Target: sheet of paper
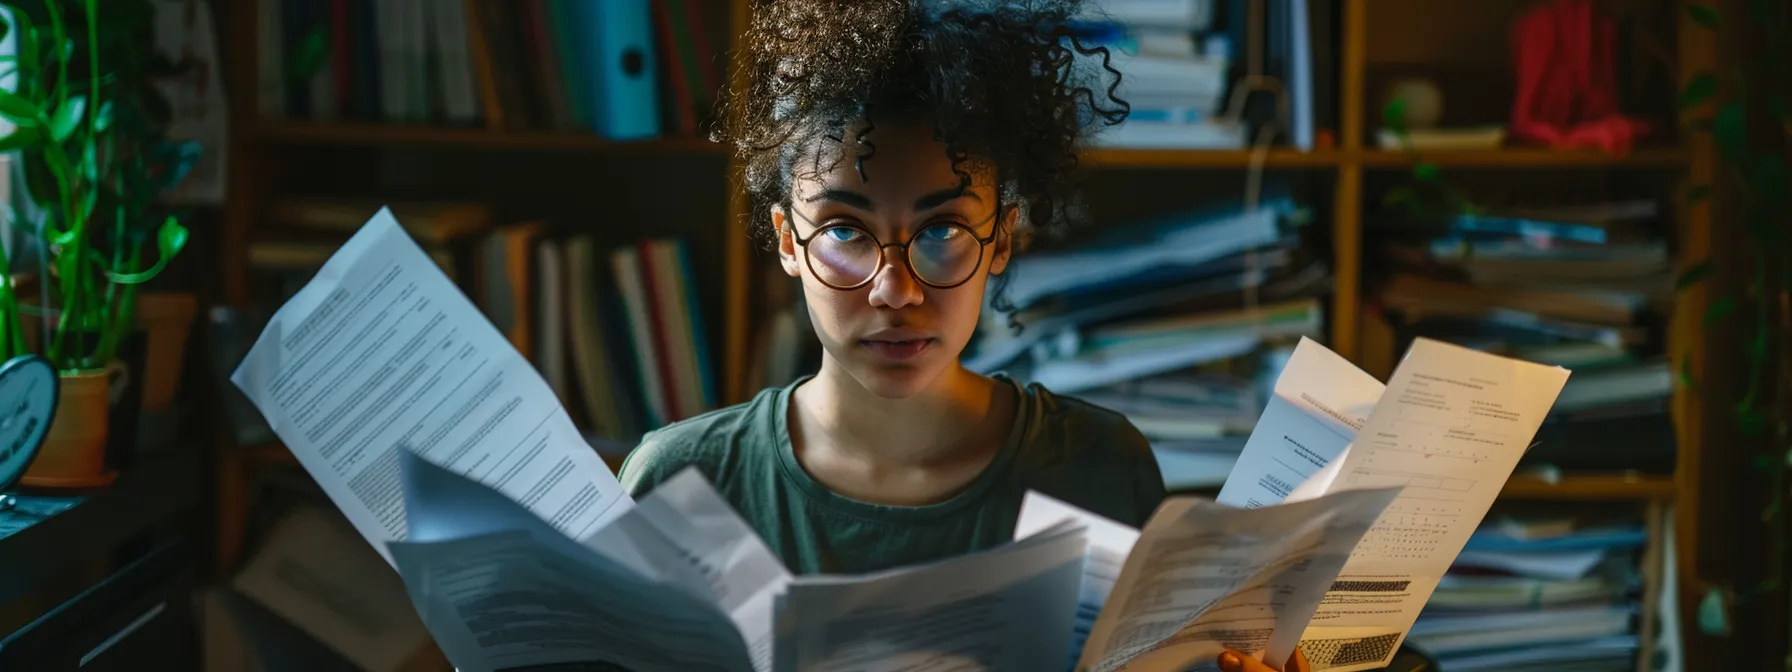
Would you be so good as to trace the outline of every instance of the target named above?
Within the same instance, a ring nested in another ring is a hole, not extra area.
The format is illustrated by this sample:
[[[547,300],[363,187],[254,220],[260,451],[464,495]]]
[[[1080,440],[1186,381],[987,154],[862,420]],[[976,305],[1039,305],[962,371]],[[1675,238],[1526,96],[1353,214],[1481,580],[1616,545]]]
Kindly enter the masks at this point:
[[[712,598],[731,618],[749,647],[755,669],[764,672],[771,669],[775,627],[774,602],[793,579],[782,563],[732,507],[709,485],[695,468],[687,468],[655,488],[629,515],[640,517],[662,534],[692,564],[709,583]]]
[[[407,528],[397,464],[401,445],[503,492],[575,538],[583,538],[629,507],[629,498],[599,456],[584,442],[556,397],[534,369],[403,230],[384,207],[327,261],[313,279],[277,311],[231,378],[264,415],[275,432],[363,536],[391,562],[385,542],[406,539]]]
[[[1029,491],[1024,499],[1014,535],[1016,539],[1024,539],[1048,530],[1067,522],[1079,523],[1086,528],[1087,547],[1085,563],[1079,589],[1070,650],[1071,665],[1078,659],[1138,537],[1139,530],[1094,514],[1034,491]]]
[[[710,580],[678,557],[678,549],[654,540],[655,531],[642,516],[626,512],[597,536],[622,545],[652,565],[648,570],[579,544],[500,493],[407,452],[400,456],[404,493],[415,531],[410,540],[388,544],[415,607],[451,662],[462,672],[491,671],[553,665],[616,665],[626,669],[711,669],[747,672],[753,669],[747,645],[727,614],[712,598]]]
[[[924,565],[852,577],[804,576],[793,581],[780,602],[775,671],[931,672],[937,670],[1059,670],[1065,665],[1086,544],[1083,527],[1069,522],[991,550]]]
[[[1289,502],[1304,501],[1322,496],[1331,490],[1341,467],[1351,452],[1348,446],[1329,462],[1329,463],[1293,489],[1284,501]]]
[[[1243,651],[1279,667],[1291,656],[1305,626],[1353,548],[1398,493],[1396,488],[1343,492],[1310,501],[1244,510],[1196,498],[1180,497],[1167,500],[1142,531],[1077,666],[1078,671],[1212,669],[1219,654],[1228,648]]]
[[[1383,384],[1324,346],[1304,336],[1285,366],[1259,420],[1215,501],[1240,508],[1252,508],[1280,503],[1297,487],[1331,462],[1352,442],[1385,390]]]
[[[1359,544],[1302,640],[1301,648],[1315,669],[1345,671],[1378,668],[1387,665],[1439,581],[1485,516],[1528,446],[1569,376],[1567,369],[1519,361],[1429,339],[1417,339],[1397,368],[1383,396],[1339,466],[1332,491],[1403,486],[1403,492]]]

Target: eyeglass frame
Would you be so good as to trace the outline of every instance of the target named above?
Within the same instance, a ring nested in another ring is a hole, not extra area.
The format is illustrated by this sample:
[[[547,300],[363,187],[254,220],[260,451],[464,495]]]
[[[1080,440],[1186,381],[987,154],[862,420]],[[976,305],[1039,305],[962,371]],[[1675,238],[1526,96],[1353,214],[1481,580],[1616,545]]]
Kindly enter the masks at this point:
[[[793,239],[803,251],[805,264],[822,284],[837,291],[851,291],[864,287],[876,278],[886,260],[885,251],[892,246],[901,248],[903,263],[911,277],[922,284],[935,289],[952,289],[963,285],[971,280],[982,267],[983,257],[988,247],[1002,231],[999,220],[1003,210],[999,202],[990,218],[998,223],[988,236],[979,237],[971,226],[954,222],[944,222],[925,225],[906,241],[885,243],[868,228],[858,224],[836,223],[820,227],[806,239],[798,233],[795,226],[790,226],[790,233]],[[836,228],[854,229],[868,236],[877,245],[879,253],[878,267],[857,284],[843,287],[827,282],[813,265],[813,256],[809,252],[807,245],[821,234]],[[950,284],[937,284],[921,277],[910,257],[910,248],[920,232],[936,226],[956,227],[965,231],[979,246],[976,263],[962,280]],[[813,220],[796,212],[789,204],[783,204],[786,214],[814,225]]]

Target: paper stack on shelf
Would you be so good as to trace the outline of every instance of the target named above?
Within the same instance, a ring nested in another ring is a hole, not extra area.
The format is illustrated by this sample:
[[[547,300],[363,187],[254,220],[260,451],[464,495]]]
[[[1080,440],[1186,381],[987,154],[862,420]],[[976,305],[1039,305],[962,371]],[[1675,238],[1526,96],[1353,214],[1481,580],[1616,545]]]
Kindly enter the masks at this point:
[[[1214,0],[1111,0],[1099,4],[1099,12],[1092,12],[1078,28],[1085,47],[1106,47],[1110,53],[1107,66],[1123,74],[1114,94],[1132,106],[1127,121],[1097,135],[1096,145],[1139,148],[1218,149],[1242,147],[1245,143],[1244,127],[1215,118],[1224,106],[1229,80],[1230,55],[1223,40],[1202,39],[1215,34]],[[1100,55],[1084,55],[1091,74],[1108,81]]]
[[[1329,268],[1302,240],[1302,226],[1311,215],[1276,186],[1256,210],[1247,211],[1239,201],[1223,202],[1166,217],[1116,226],[1061,250],[1036,250],[1010,264],[1003,295],[1015,310],[1011,316],[990,306],[965,358],[966,366],[985,373],[998,371],[1122,411],[1154,443],[1168,482],[1174,489],[1212,487],[1222,484],[1260,411],[1266,392],[1261,381],[1273,381],[1279,370],[1275,361],[1303,336],[1323,338],[1323,311],[1319,296],[1329,288]],[[1022,329],[1010,329],[1010,316]]]
[[[1482,670],[1568,670],[1598,672],[1635,669],[1641,594],[1636,558],[1647,537],[1641,524],[1587,523],[1570,519],[1551,521],[1518,521],[1492,518],[1472,536],[1435,592],[1408,637],[1407,643],[1435,657],[1442,669],[1467,672]]]
[[[1457,216],[1415,228],[1383,223],[1380,233],[1390,236],[1382,268],[1394,269],[1372,294],[1372,302],[1386,310],[1401,341],[1425,336],[1522,359],[1572,368],[1575,373],[1537,438],[1541,444],[1527,455],[1523,466],[1575,471],[1671,473],[1674,467],[1674,434],[1668,411],[1674,378],[1660,344],[1660,321],[1672,299],[1672,266],[1666,243],[1658,233],[1659,206],[1652,200],[1541,208],[1512,208]]]

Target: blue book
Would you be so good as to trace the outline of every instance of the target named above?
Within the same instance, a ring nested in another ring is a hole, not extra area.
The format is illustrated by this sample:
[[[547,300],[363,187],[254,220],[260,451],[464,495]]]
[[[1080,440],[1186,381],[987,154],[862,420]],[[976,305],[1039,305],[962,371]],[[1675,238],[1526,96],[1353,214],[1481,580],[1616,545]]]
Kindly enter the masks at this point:
[[[661,134],[660,97],[657,87],[659,65],[652,35],[651,0],[605,0],[601,2],[577,2],[569,4],[574,24],[570,31],[578,46],[579,74],[586,78],[580,92],[586,96],[583,107],[589,117],[585,121],[595,133],[613,140],[634,140],[654,138]]]

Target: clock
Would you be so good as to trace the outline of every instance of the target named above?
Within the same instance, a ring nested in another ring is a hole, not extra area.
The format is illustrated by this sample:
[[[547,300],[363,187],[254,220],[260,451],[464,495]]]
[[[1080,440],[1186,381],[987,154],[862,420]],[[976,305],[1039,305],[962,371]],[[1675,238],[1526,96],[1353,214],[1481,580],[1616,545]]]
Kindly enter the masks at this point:
[[[57,407],[59,387],[59,379],[51,363],[41,355],[29,354],[15,357],[0,364],[0,493],[4,493],[16,485],[32,462],[45,439]],[[16,503],[9,495],[0,498],[0,510],[12,508]]]

